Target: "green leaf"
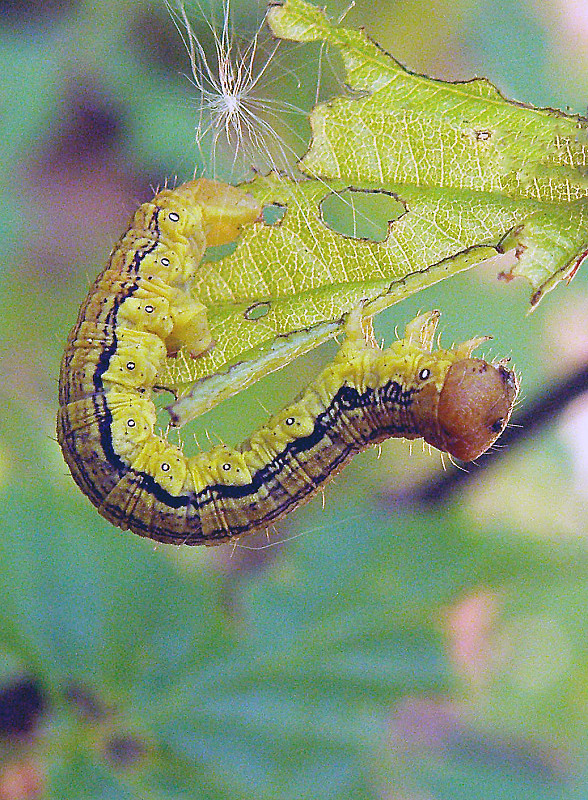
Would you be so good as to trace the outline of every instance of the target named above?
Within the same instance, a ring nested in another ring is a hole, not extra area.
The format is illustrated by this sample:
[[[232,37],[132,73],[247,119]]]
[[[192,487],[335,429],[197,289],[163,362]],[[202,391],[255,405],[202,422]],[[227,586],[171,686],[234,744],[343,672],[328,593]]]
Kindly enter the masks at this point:
[[[89,513],[64,513],[54,493],[38,498],[4,499],[5,525],[2,538],[1,643],[51,689],[47,747],[51,797],[77,797],[217,800],[282,797],[286,799],[375,798],[374,764],[385,770],[384,748],[393,704],[407,695],[437,695],[453,684],[441,623],[445,606],[482,583],[506,588],[516,600],[525,585],[533,602],[535,582],[555,573],[554,587],[576,561],[578,576],[586,567],[580,548],[570,545],[560,553],[549,545],[521,543],[516,537],[476,536],[470,523],[449,508],[440,513],[374,515],[366,525],[366,516],[324,514],[322,531],[298,538],[266,572],[242,580],[223,600],[216,579],[198,570],[191,581],[178,577],[162,552],[136,538],[107,530]],[[464,729],[449,754],[415,753],[415,774],[421,787],[438,787],[439,796],[459,796],[460,779],[470,785],[480,769],[499,796],[510,787],[515,796],[553,784],[555,797],[562,785],[558,776],[536,779],[493,764],[502,743]],[[119,741],[136,741],[145,753],[133,764],[118,763],[107,754],[121,751]],[[73,685],[95,699],[98,714],[83,716],[84,705],[71,700]],[[20,638],[3,639],[8,626],[21,632]],[[577,638],[582,655],[584,625],[577,623]],[[398,779],[386,774],[386,784],[398,788]],[[516,742],[512,758],[519,758]]]
[[[318,106],[312,114],[313,142],[300,166],[310,175],[341,179],[356,187],[384,187],[409,201],[421,195],[413,189],[444,189],[437,194],[441,214],[462,211],[461,225],[477,244],[502,231],[509,216],[517,220],[511,227],[520,229],[507,243],[525,248],[513,273],[527,276],[535,290],[534,303],[559,280],[568,276],[588,250],[588,237],[577,225],[585,228],[588,181],[585,168],[588,157],[586,120],[549,109],[539,109],[508,101],[484,78],[449,84],[409,72],[360,32],[332,25],[319,9],[301,0],[286,0],[283,6],[270,10],[268,21],[277,36],[298,41],[321,41],[336,48],[345,62],[347,82],[355,95]],[[501,219],[483,235],[477,202],[497,211]],[[434,237],[435,223],[444,229],[444,219],[428,214],[430,236]],[[543,262],[537,256],[547,255]]]
[[[288,0],[268,12],[268,21],[276,36],[301,42],[324,42],[343,58],[349,93],[316,107],[311,116],[313,143],[299,165],[309,178],[298,182],[275,175],[257,178],[247,187],[264,206],[285,209],[283,219],[246,228],[233,254],[202,266],[194,293],[206,305],[216,347],[199,359],[170,361],[160,380],[163,386],[188,397],[173,408],[180,423],[185,422],[336,333],[346,313],[360,301],[367,301],[367,313],[376,313],[414,293],[503,251],[513,250],[515,262],[502,277],[525,276],[533,286],[532,307],[561,280],[570,279],[588,252],[588,145],[585,120],[548,109],[538,109],[508,101],[486,80],[446,83],[408,72],[362,33],[332,24],[320,9],[301,0]],[[330,200],[338,197],[361,217],[356,205],[361,192],[372,194],[374,214],[394,197],[397,207],[380,242],[361,238],[354,229],[345,230],[326,210]]]
[[[254,796],[261,798],[308,796],[308,785],[318,782],[313,797],[370,797],[370,761],[384,739],[389,704],[408,690],[443,690],[449,678],[441,637],[433,620],[413,611],[414,597],[398,603],[397,577],[375,580],[395,543],[389,523],[378,524],[362,539],[356,536],[353,522],[328,532],[320,560],[326,583],[305,573],[312,536],[291,563],[277,568],[232,599],[242,608],[243,625],[229,625],[214,580],[202,572],[189,581],[180,579],[163,555],[146,542],[92,525],[90,507],[85,531],[80,532],[72,514],[62,514],[50,495],[22,503],[4,497],[5,520],[1,549],[0,616],[2,641],[50,691],[49,770],[54,798],[69,784],[68,797],[183,797],[222,798]],[[128,767],[107,757],[120,739],[137,741],[146,754]],[[20,639],[3,640],[9,624],[21,632]],[[337,544],[339,539],[348,552],[343,570]],[[315,580],[316,597],[308,596],[308,580]],[[91,703],[74,700],[81,692]],[[174,784],[174,792],[161,787]]]
[[[369,300],[369,312],[376,313],[419,290],[462,271],[495,254],[493,247],[462,247],[456,256],[454,244],[459,229],[448,231],[443,246],[435,252],[435,262],[426,267],[428,253],[414,226],[405,227],[405,215],[392,225],[390,234],[383,243],[357,239],[332,231],[321,218],[320,203],[337,191],[324,181],[295,182],[275,175],[260,176],[246,186],[264,206],[284,207],[287,211],[278,224],[259,223],[245,228],[233,254],[219,261],[206,262],[198,271],[194,293],[208,308],[208,319],[215,345],[210,352],[192,361],[181,354],[170,360],[158,379],[161,386],[183,394],[194,380],[199,380],[186,401],[175,404],[174,412],[184,423],[334,335],[339,330],[345,315],[362,300]]]
[[[120,693],[143,682],[151,689],[167,675],[178,675],[194,666],[192,644],[195,636],[221,654],[226,644],[226,633],[222,615],[216,603],[214,582],[205,580],[192,586],[181,582],[173,569],[144,542],[134,537],[124,537],[98,519],[88,503],[86,515],[63,511],[55,495],[38,498],[29,493],[24,497],[3,497],[4,531],[0,551],[3,568],[0,577],[0,630],[8,643],[24,656],[27,667],[39,671],[48,682],[61,684],[66,680],[94,685],[99,677],[101,685],[109,691]],[[80,537],[80,522],[84,518],[86,534]]]

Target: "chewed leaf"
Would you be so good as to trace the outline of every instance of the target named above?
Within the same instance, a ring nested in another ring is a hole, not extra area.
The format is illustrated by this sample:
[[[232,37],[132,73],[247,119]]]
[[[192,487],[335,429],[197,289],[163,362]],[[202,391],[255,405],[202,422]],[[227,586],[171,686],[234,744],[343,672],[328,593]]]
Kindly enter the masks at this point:
[[[311,146],[299,165],[309,178],[299,182],[273,174],[257,178],[246,187],[267,209],[264,220],[247,227],[232,255],[201,266],[193,292],[204,305],[215,346],[201,358],[169,360],[158,383],[187,398],[173,414],[185,422],[338,332],[345,315],[362,300],[373,314],[436,282],[471,267],[501,251],[514,250],[516,263],[505,277],[525,276],[533,286],[532,306],[559,281],[571,277],[588,251],[588,146],[586,120],[507,101],[486,79],[450,84],[408,72],[362,33],[332,24],[322,10],[302,0],[288,0],[268,11],[268,23],[278,37],[299,41],[320,41],[337,49],[343,60],[352,94],[317,106],[311,116],[313,135]],[[355,199],[372,193],[368,215]],[[376,221],[379,198],[383,217]]]
[[[367,38],[365,33],[334,26],[320,10],[302,0],[288,0],[268,13],[268,22],[277,36],[298,41],[321,41],[336,48],[344,61],[347,81],[355,96],[341,97],[315,108],[312,114],[313,141],[300,166],[308,175],[339,179],[355,187],[380,187],[406,197],[406,187],[426,192],[438,188],[439,210],[429,221],[441,223],[440,236],[444,235],[443,215],[458,204],[462,206],[462,226],[474,233],[479,229],[477,197],[486,196],[494,207],[508,209],[515,232],[504,244],[517,247],[519,262],[512,273],[527,277],[534,288],[533,305],[561,279],[570,277],[588,249],[586,229],[588,186],[588,145],[586,120],[549,109],[534,108],[506,100],[491,83],[482,79],[453,83],[439,81],[409,72]],[[507,202],[515,200],[531,200],[532,205]]]
[[[459,208],[448,223],[446,236],[436,238],[419,229],[431,206],[438,206],[436,198],[403,202],[406,211],[389,224],[389,232],[384,241],[363,240],[336,232],[322,219],[321,203],[343,186],[319,181],[296,182],[276,175],[259,176],[246,188],[265,206],[279,206],[286,211],[275,224],[260,222],[244,227],[235,252],[223,259],[200,265],[192,293],[207,307],[208,322],[215,347],[196,360],[181,356],[168,360],[165,370],[158,376],[158,384],[180,394],[191,387],[190,398],[173,414],[183,424],[277,368],[336,334],[348,312],[364,300],[369,313],[375,313],[443,279],[466,269],[496,254],[495,247],[473,246],[475,239],[459,226]],[[482,223],[484,234],[477,240],[489,239],[487,225]],[[508,227],[503,227],[496,239],[500,239]]]

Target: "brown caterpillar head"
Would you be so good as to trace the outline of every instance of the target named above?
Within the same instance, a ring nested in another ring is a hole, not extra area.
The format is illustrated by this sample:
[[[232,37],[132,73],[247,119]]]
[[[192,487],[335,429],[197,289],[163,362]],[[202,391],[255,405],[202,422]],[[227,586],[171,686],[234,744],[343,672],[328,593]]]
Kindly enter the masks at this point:
[[[502,433],[509,419],[518,391],[518,382],[514,373],[501,364],[493,365],[480,358],[464,358],[455,362],[449,367],[440,392],[432,383],[422,387],[415,399],[415,410],[423,425],[422,435],[427,442],[463,461],[471,461],[486,451]]]

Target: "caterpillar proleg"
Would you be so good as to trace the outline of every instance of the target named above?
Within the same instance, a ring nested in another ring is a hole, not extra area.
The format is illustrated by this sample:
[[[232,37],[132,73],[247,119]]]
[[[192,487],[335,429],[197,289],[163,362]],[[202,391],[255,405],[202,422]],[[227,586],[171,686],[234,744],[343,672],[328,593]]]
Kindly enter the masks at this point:
[[[259,219],[261,209],[249,194],[225,184],[202,179],[160,193],[139,208],[129,229],[115,247],[108,265],[92,286],[68,340],[61,368],[57,436],[75,481],[107,520],[140,535],[171,544],[216,544],[270,525],[313,496],[358,452],[389,437],[420,438],[462,460],[472,460],[489,448],[507,424],[518,390],[516,376],[501,362],[491,364],[471,354],[485,339],[473,339],[451,349],[432,349],[439,311],[420,315],[407,326],[405,336],[384,350],[376,345],[370,321],[358,307],[348,315],[345,339],[332,363],[288,406],[251,435],[240,447],[218,446],[190,458],[155,431],[155,408],[150,395],[166,356],[185,346],[196,357],[212,345],[205,308],[190,295],[190,286],[206,247],[236,239],[240,225]]]

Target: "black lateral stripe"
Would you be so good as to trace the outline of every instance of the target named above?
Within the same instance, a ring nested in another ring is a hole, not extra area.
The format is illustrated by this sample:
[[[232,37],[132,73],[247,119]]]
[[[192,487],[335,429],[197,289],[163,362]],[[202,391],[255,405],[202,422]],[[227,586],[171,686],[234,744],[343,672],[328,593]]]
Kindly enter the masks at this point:
[[[361,394],[353,387],[346,385],[341,387],[325,411],[318,415],[312,433],[307,436],[294,439],[264,467],[254,474],[251,482],[243,485],[214,484],[198,493],[176,496],[170,494],[150,475],[142,473],[144,489],[150,493],[157,499],[173,508],[178,508],[192,504],[202,508],[222,498],[241,499],[257,493],[262,486],[270,482],[295,456],[306,452],[315,446],[342,417],[345,412],[378,405],[385,401],[389,404],[395,402],[405,407],[411,405],[414,389],[405,390],[399,383],[393,381],[378,389],[368,389]],[[348,453],[343,453],[334,465],[330,465],[329,472],[345,458]],[[321,481],[308,484],[308,493]]]
[[[106,402],[103,403],[103,415],[99,414],[98,395],[104,395],[102,376],[107,370],[111,359],[115,353],[118,345],[118,339],[116,333],[116,321],[120,305],[138,289],[138,283],[137,279],[129,287],[123,298],[115,297],[108,317],[107,324],[112,326],[113,342],[102,350],[93,377],[95,392],[93,399],[100,435],[100,440],[106,459],[122,478],[131,469],[114,450],[111,431],[112,417],[110,410]],[[160,208],[157,208],[152,220],[156,234],[153,241],[147,249],[136,251],[129,271],[138,276],[143,258],[155,250],[159,243],[159,229],[157,223]]]
[[[414,389],[405,390],[396,382],[391,382],[380,389],[369,389],[360,394],[354,387],[345,385],[340,388],[327,409],[317,417],[313,431],[308,436],[295,439],[287,444],[285,448],[265,467],[254,474],[252,482],[241,486],[217,485],[210,487],[212,491],[222,497],[238,499],[258,491],[273,475],[278,474],[286,463],[292,460],[294,456],[304,453],[316,446],[335,424],[341,420],[345,412],[378,405],[382,403],[381,395],[386,396],[389,403],[395,401],[388,398],[392,397],[403,406],[409,406]],[[329,471],[348,455],[344,450],[340,459],[330,466]],[[309,484],[309,492],[316,484],[317,482]]]

